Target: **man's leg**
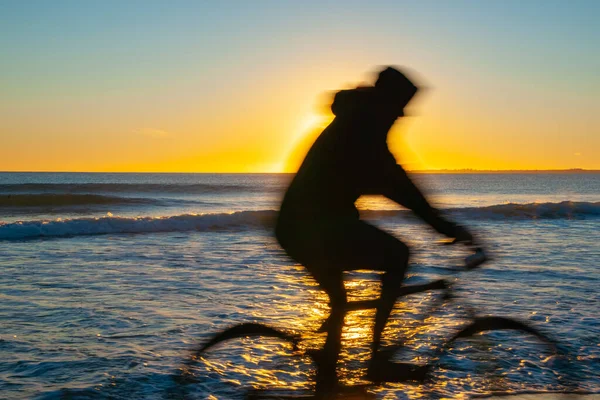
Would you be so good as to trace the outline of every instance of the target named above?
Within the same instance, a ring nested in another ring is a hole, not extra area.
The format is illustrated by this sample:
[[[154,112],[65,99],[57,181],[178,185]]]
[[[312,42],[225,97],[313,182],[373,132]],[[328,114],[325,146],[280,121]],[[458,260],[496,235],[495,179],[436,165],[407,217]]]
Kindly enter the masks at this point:
[[[328,230],[328,235],[324,241],[327,247],[323,252],[325,262],[321,265],[330,268],[340,268],[344,270],[369,269],[383,271],[381,295],[378,303],[374,326],[372,348],[374,361],[381,344],[381,336],[395,303],[408,266],[409,250],[406,245],[391,235],[377,228],[362,221],[355,221]],[[348,308],[344,289],[342,271],[336,273],[335,284],[329,284],[327,288],[322,275],[313,273],[316,279],[327,292],[332,300],[332,313],[327,325],[329,349],[331,355],[330,360],[338,360],[341,331],[345,313]],[[336,291],[344,294],[334,307],[332,294]],[[394,367],[384,362],[382,367]],[[337,310],[343,306],[346,310]],[[335,366],[330,366],[331,370],[335,370]]]
[[[380,303],[377,309],[376,314],[373,335],[372,350],[374,359],[376,354],[380,347],[382,333],[386,325],[392,310],[396,301],[398,289],[401,285],[405,275],[408,265],[409,252],[408,247],[394,238],[395,242],[388,241],[387,247],[385,250],[385,264],[383,269],[386,271],[381,280],[382,284],[380,298]]]
[[[408,247],[391,235],[362,221],[350,220],[334,224],[327,224],[296,234],[293,248],[286,248],[289,254],[308,269],[321,287],[329,296],[331,304],[331,316],[327,326],[327,339],[319,365],[319,373],[317,379],[317,391],[323,393],[331,388],[332,382],[337,384],[336,366],[341,346],[341,334],[347,303],[343,280],[343,271],[349,270],[366,269],[385,271],[382,282],[381,304],[378,308],[374,330],[374,340],[372,346],[374,353],[380,348],[381,335],[395,302],[397,291],[404,278],[408,262]]]
[[[341,337],[347,303],[346,293],[343,282],[343,271],[339,270],[329,270],[325,271],[314,271],[313,275],[323,289],[329,295],[331,308],[330,323],[328,326],[326,342],[322,351],[317,358],[318,372],[316,379],[316,393],[320,396],[326,396],[335,392],[338,381],[336,369],[339,356],[341,349]]]
[[[423,380],[429,370],[428,366],[423,366],[407,363],[394,363],[389,360],[387,355],[381,352],[381,336],[395,303],[408,266],[409,252],[408,247],[396,239],[392,240],[386,240],[387,244],[383,250],[384,258],[383,270],[386,271],[382,278],[382,287],[379,306],[377,307],[372,346],[372,356],[369,367],[368,375],[371,380],[376,381],[401,382],[409,380]],[[439,287],[439,282],[432,286]]]
[[[343,281],[343,273],[344,257],[351,247],[344,236],[344,232],[353,232],[355,229],[346,229],[337,224],[326,221],[317,221],[315,225],[294,224],[282,225],[278,228],[277,238],[288,254],[307,269],[319,285],[328,294],[331,311],[327,332],[327,337],[323,349],[315,354],[315,361],[317,365],[316,392],[319,397],[325,399],[335,392],[338,383],[336,369],[341,347],[341,336],[347,303],[346,294]],[[350,221],[350,226],[354,228],[358,221]]]

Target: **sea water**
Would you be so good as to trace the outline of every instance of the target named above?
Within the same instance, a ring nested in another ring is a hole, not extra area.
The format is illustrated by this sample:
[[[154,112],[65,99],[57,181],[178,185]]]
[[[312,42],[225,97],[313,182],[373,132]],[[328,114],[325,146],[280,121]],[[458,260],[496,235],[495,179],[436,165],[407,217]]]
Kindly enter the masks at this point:
[[[262,322],[303,335],[303,348],[322,346],[323,336],[314,333],[328,315],[328,299],[302,267],[287,257],[272,235],[279,202],[292,176],[283,174],[136,174],[0,173],[0,398],[62,398],[159,399],[166,398],[241,399],[250,387],[307,394],[314,381],[314,366],[309,358],[295,355],[286,343],[267,338],[234,340],[192,361],[191,352],[218,331],[239,322]],[[512,331],[490,332],[456,342],[439,357],[431,382],[381,385],[368,389],[382,399],[453,398],[494,393],[573,391],[600,393],[600,228],[600,173],[568,173],[560,174],[417,174],[413,176],[435,205],[450,218],[473,229],[493,259],[480,269],[459,275],[454,287],[458,298],[429,315],[429,307],[440,295],[434,292],[400,299],[384,335],[385,345],[405,344],[396,361],[427,363],[443,341],[469,321],[469,313],[514,317],[533,325],[558,342],[565,356],[558,357],[533,337]],[[420,283],[452,274],[450,268],[470,254],[461,246],[440,246],[439,236],[404,209],[380,197],[364,197],[357,202],[363,218],[403,239],[412,249],[408,283]],[[362,384],[369,355],[373,309],[348,313],[338,374],[345,384]],[[347,274],[346,286],[351,300],[376,297],[379,276],[367,270]]]

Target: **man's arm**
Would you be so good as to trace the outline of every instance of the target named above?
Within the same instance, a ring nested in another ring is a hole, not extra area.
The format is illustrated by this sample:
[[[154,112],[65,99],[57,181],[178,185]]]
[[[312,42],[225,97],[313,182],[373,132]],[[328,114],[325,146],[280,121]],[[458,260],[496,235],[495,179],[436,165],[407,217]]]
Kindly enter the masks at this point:
[[[392,156],[390,161],[386,162],[382,177],[381,194],[389,198],[399,204],[413,211],[422,219],[430,225],[437,231],[449,237],[457,238],[462,241],[468,241],[472,240],[471,235],[463,228],[450,221],[447,220],[440,215],[439,211],[431,206],[419,189],[412,181],[402,167],[396,163]]]

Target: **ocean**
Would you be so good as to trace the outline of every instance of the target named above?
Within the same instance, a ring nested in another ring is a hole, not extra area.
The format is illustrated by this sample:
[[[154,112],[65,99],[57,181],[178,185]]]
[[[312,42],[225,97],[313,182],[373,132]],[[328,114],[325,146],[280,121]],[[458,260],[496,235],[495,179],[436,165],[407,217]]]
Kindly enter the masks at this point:
[[[191,362],[190,353],[219,330],[240,322],[260,322],[305,335],[304,346],[317,347],[323,343],[322,335],[314,333],[328,315],[327,297],[301,267],[285,255],[272,236],[278,205],[292,176],[286,174],[0,173],[0,398],[71,399],[237,399],[252,387],[304,393],[312,387],[314,368],[309,358],[294,355],[287,344],[268,338],[234,340]],[[493,173],[487,174],[413,174],[431,201],[450,218],[471,228],[484,243],[492,259],[480,269],[459,274],[455,286],[458,298],[428,316],[429,305],[440,295],[430,292],[400,299],[384,335],[386,344],[405,343],[397,360],[424,363],[440,343],[468,321],[470,307],[480,315],[501,315],[528,322],[556,340],[566,356],[556,357],[534,338],[514,331],[490,332],[457,342],[442,355],[429,383],[385,384],[368,389],[380,399],[461,398],[498,393],[600,392],[600,228],[600,173]],[[403,239],[412,249],[408,283],[419,283],[445,276],[469,254],[463,246],[440,246],[440,237],[406,210],[374,195],[357,201],[363,218]],[[363,383],[374,311],[364,310],[347,314],[339,373],[346,384]],[[346,285],[351,300],[375,297],[379,275],[359,270],[348,275]],[[182,371],[194,379],[181,380]]]

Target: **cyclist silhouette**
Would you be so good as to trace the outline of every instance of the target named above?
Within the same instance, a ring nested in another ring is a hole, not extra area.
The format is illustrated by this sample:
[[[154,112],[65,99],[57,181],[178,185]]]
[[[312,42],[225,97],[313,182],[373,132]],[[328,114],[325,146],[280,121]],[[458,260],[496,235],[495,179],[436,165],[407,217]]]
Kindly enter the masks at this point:
[[[359,219],[355,201],[363,194],[381,194],[411,210],[440,233],[460,241],[471,241],[472,237],[467,230],[445,219],[431,206],[390,152],[387,145],[387,134],[397,118],[404,116],[405,107],[419,89],[399,70],[389,66],[379,73],[376,85],[337,92],[331,107],[335,118],[315,141],[285,194],[277,221],[276,236],[281,245],[291,257],[304,266],[329,296],[331,311],[326,342],[320,356],[320,366],[317,378],[317,393],[333,392],[337,384],[336,366],[340,351],[341,334],[347,301],[343,280],[343,271],[365,269],[384,271],[379,304],[377,308],[373,333],[372,354],[368,372],[370,378],[377,380],[401,380],[407,368],[393,363],[380,350],[381,335],[389,317],[396,299],[395,291],[402,283],[408,266],[409,250],[406,245],[391,235]]]

